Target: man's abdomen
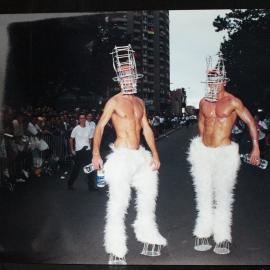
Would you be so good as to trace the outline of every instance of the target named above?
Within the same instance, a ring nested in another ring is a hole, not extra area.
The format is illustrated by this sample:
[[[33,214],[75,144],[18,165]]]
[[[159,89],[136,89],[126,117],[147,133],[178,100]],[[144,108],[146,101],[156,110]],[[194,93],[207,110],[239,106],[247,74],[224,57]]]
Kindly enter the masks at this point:
[[[118,148],[120,147],[132,149],[138,149],[140,145],[140,138],[135,135],[130,136],[130,135],[125,137],[123,136],[117,136],[117,137],[114,143],[115,147]]]
[[[206,127],[204,130],[202,140],[205,145],[211,147],[217,147],[223,145],[227,145],[231,143],[231,128],[227,127],[216,126],[209,128]]]

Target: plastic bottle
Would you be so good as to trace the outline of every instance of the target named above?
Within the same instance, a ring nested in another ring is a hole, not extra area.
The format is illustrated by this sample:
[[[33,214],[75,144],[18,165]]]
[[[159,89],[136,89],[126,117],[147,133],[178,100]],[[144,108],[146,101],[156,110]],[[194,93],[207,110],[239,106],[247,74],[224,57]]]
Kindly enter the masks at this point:
[[[260,159],[260,163],[259,165],[255,165],[258,167],[262,169],[266,169],[268,165],[268,161],[264,159]],[[245,163],[251,164],[250,161],[250,154],[241,154],[240,157]]]
[[[103,188],[105,186],[105,182],[104,171],[102,167],[101,169],[97,171],[96,182],[96,184],[98,188]]]

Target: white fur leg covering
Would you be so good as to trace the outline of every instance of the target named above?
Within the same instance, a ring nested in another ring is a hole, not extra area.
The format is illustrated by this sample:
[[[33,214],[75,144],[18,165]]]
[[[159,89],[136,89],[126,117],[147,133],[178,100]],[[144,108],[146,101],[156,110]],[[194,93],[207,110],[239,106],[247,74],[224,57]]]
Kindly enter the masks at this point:
[[[127,160],[119,151],[115,151],[109,155],[107,161],[104,165],[105,175],[105,180],[109,186],[109,199],[107,203],[107,209],[105,229],[104,244],[106,252],[114,255],[121,258],[125,256],[128,250],[126,245],[127,237],[125,227],[125,216],[129,203],[131,190],[130,189],[131,172],[128,167]]]
[[[236,181],[237,171],[240,164],[240,160],[238,152],[238,145],[232,142],[230,145],[217,147],[217,148],[206,147],[202,142],[200,137],[195,137],[191,142],[188,155],[188,160],[191,164],[191,172],[196,195],[196,205],[198,213],[193,234],[198,237],[205,237],[207,238],[214,234],[214,239],[219,242],[227,239],[227,240],[231,241],[231,221],[233,196],[232,192]]]
[[[195,195],[197,214],[194,231],[193,232],[194,236],[201,238],[207,238],[211,236],[213,232],[212,228],[213,226],[213,196],[212,187],[211,166],[211,162],[210,157],[207,153],[207,149],[202,143],[200,138],[196,136],[192,141],[190,145],[188,156],[188,160],[191,164],[191,173],[193,177],[193,183],[195,191]]]
[[[237,177],[237,173],[240,167],[240,159],[238,147],[236,143],[232,142],[230,146],[218,147],[220,148],[217,154],[217,159],[214,166],[215,170],[213,186],[214,190],[215,200],[214,219],[213,226],[214,239],[217,244],[225,240],[232,242],[231,231],[232,220],[233,202],[233,192],[236,182]]]
[[[133,225],[135,233],[137,240],[143,243],[156,244],[166,246],[167,242],[165,238],[159,233],[158,226],[156,222],[156,217],[155,213],[156,207],[156,200],[158,192],[158,171],[153,171],[150,165],[152,157],[149,151],[146,151],[143,147],[139,150],[142,161],[142,164],[133,177],[132,185],[134,186],[137,192],[136,206],[137,212],[137,216],[135,220]]]
[[[105,179],[109,187],[109,200],[107,204],[107,210],[105,230],[105,238],[104,245],[107,253],[111,253],[119,257],[124,257],[128,251],[126,243],[127,238],[124,221],[130,198],[130,192],[131,186],[135,187],[137,191],[137,217],[134,223],[135,233],[138,241],[145,242],[153,244],[166,245],[166,239],[161,236],[158,230],[155,218],[155,211],[158,186],[158,179],[157,172],[152,171],[150,164],[151,160],[150,152],[146,151],[142,146],[139,150],[135,150],[123,148],[112,148],[113,152],[107,157],[107,161],[104,165],[105,175]]]

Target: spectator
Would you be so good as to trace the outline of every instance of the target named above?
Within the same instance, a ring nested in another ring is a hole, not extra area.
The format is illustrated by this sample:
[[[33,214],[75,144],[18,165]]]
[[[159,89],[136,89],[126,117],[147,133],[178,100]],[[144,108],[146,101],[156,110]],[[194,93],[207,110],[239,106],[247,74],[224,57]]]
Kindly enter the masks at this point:
[[[93,137],[93,132],[91,133],[90,129],[86,127],[86,118],[84,114],[80,114],[78,119],[79,123],[76,127],[72,130],[70,138],[70,148],[71,152],[74,157],[75,164],[74,165],[68,181],[68,190],[74,190],[74,183],[79,173],[83,166],[87,165],[91,162],[92,158],[91,150],[91,140]],[[91,172],[88,176],[88,189],[90,190],[95,189],[95,175]],[[75,145],[73,144],[75,140]]]
[[[94,133],[96,126],[95,122],[93,121],[93,117],[91,113],[88,113],[86,116],[86,124],[85,122],[86,127],[90,129],[90,132],[94,134]]]

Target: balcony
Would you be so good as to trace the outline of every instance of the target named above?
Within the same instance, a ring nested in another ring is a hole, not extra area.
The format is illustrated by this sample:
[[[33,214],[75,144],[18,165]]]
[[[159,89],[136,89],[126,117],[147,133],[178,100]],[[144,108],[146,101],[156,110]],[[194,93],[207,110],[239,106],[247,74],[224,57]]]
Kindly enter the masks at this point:
[[[165,28],[163,24],[160,24],[159,26],[161,30],[165,30]]]
[[[122,30],[126,30],[127,28],[127,26],[125,25],[117,25],[117,29]]]
[[[134,24],[139,25],[141,24],[141,20],[135,19],[134,18],[134,22],[133,20]]]

